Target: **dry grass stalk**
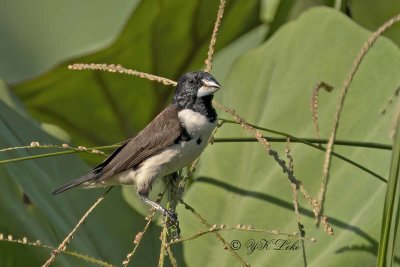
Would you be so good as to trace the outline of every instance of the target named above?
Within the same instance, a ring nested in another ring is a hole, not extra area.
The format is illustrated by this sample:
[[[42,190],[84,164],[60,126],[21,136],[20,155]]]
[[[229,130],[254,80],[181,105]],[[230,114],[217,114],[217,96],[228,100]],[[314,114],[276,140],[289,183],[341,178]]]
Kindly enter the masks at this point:
[[[134,244],[135,244],[134,248],[131,252],[127,254],[126,259],[122,262],[122,266],[124,267],[128,266],[129,263],[136,251],[141,242],[143,237],[147,230],[151,222],[151,221],[155,214],[155,210],[154,210],[145,218],[147,221],[147,222],[142,232],[137,233],[134,240]]]
[[[299,234],[301,238],[302,255],[303,257],[304,266],[307,266],[307,259],[306,255],[304,238],[305,236],[304,226],[301,222],[301,217],[299,212],[298,193],[299,188],[293,183],[291,183],[291,187],[293,196],[293,205],[297,220],[298,230],[299,228]],[[294,167],[293,158],[290,152],[291,152],[290,147],[290,138],[288,137],[287,139],[285,152],[288,160],[288,164],[289,168],[293,173],[294,171]]]
[[[298,232],[289,233],[281,232],[280,230],[276,230],[258,229],[254,228],[250,225],[241,225],[241,224],[235,227],[231,227],[219,225],[214,225],[210,228],[206,230],[200,230],[195,234],[191,236],[184,238],[177,239],[170,242],[168,245],[172,245],[174,244],[183,242],[193,240],[199,237],[207,234],[219,232],[224,231],[241,231],[250,232],[265,233],[273,235],[281,235],[289,237],[295,237],[303,240],[307,240],[313,242],[317,241],[316,240],[315,238],[308,238],[302,237],[300,233]]]
[[[204,70],[206,72],[210,72],[212,68],[212,60],[214,52],[214,48],[217,40],[218,31],[221,24],[221,21],[224,13],[224,9],[226,4],[226,0],[221,0],[220,3],[218,11],[216,20],[214,26],[212,36],[209,45],[208,53],[207,54],[207,58],[205,61],[206,66]]]
[[[334,234],[333,229],[329,224],[328,222],[328,218],[325,216],[321,216],[321,222],[323,226],[325,231],[330,235],[333,235]]]
[[[80,63],[76,63],[76,64],[69,65],[68,68],[72,70],[94,70],[110,72],[114,73],[119,72],[117,73],[125,74],[142,78],[161,83],[165,85],[169,85],[176,86],[177,83],[175,81],[162,77],[147,73],[141,72],[134,70],[125,68],[122,66],[118,64],[119,65],[109,64],[97,64],[93,63],[89,64]]]
[[[311,98],[310,105],[313,119],[313,123],[315,128],[317,138],[320,139],[321,139],[319,126],[318,119],[318,101],[319,91],[322,89],[326,90],[327,92],[331,92],[333,89],[333,87],[324,82],[321,81],[313,88]]]
[[[246,131],[253,135],[264,147],[267,151],[269,155],[273,157],[276,162],[280,165],[283,170],[283,172],[287,174],[289,179],[291,183],[296,185],[297,189],[298,187],[303,196],[309,203],[311,205],[316,218],[318,214],[321,214],[320,210],[320,206],[318,201],[311,197],[311,196],[306,190],[302,184],[301,181],[297,180],[293,173],[290,169],[286,164],[284,160],[280,159],[278,153],[272,149],[270,144],[262,134],[261,132],[257,130],[236,113],[235,111],[228,108],[216,101],[213,101],[214,105],[224,111],[233,116],[235,121],[243,127],[245,131]]]
[[[57,145],[45,144],[41,144],[37,141],[33,141],[29,144],[31,145],[23,146],[11,147],[3,149],[0,149],[0,153],[1,152],[16,150],[23,149],[40,148],[44,149],[51,148],[63,149],[67,150],[76,151],[82,151],[93,154],[100,154],[104,156],[107,156],[104,152],[97,149],[89,149],[83,146],[73,147],[72,147],[67,144]]]
[[[302,237],[304,236],[303,225],[301,224],[299,211],[298,196],[298,191],[299,189],[295,183],[291,183],[291,185],[293,196],[293,203],[294,209],[299,227],[300,233]],[[290,171],[294,172],[294,169],[293,158],[290,153],[291,152],[290,147],[290,138],[287,138],[285,153],[288,160],[288,167]]]
[[[235,112],[235,111],[228,108],[216,101],[213,101],[216,107],[233,116],[235,121],[242,126],[243,129],[253,135],[264,147],[267,151],[282,168],[284,173],[287,173],[289,179],[291,183],[297,184],[298,186],[299,182],[295,177],[293,173],[290,169],[286,164],[285,160],[280,159],[278,153],[274,150],[272,148],[270,144],[260,131],[257,130]]]
[[[53,250],[50,257],[42,266],[42,267],[46,267],[48,266],[55,261],[56,256],[59,255],[60,252],[64,251],[71,240],[73,236],[77,230],[83,223],[90,214],[97,206],[99,204],[104,200],[105,196],[112,188],[111,186],[106,192],[102,194],[102,196],[98,198],[94,204],[90,207],[82,217],[77,224],[58,247],[57,249]]]
[[[400,21],[400,14],[399,14],[385,22],[380,28],[369,37],[367,41],[363,46],[353,63],[352,67],[347,77],[344,82],[341,90],[339,99],[335,115],[331,134],[327,145],[323,167],[323,175],[320,188],[319,197],[318,199],[320,204],[321,208],[318,213],[318,222],[320,221],[323,210],[326,190],[329,178],[329,173],[330,171],[332,154],[334,142],[337,133],[338,125],[344,104],[345,98],[350,87],[350,85],[361,63],[365,56],[373,45],[382,34],[389,28],[396,23]]]
[[[167,240],[166,242],[167,237],[167,233],[166,218],[164,221],[164,224],[160,235],[161,243],[160,253],[158,267],[163,267],[164,265],[164,261],[166,250],[166,246]]]
[[[128,254],[127,253],[126,259],[122,262],[122,266],[127,267],[131,259],[132,258],[141,242],[144,235],[149,227],[150,223],[151,223],[152,219],[155,215],[156,210],[152,208],[150,210],[150,214],[145,217],[145,220],[147,220],[147,222],[144,228],[141,232],[137,233],[135,237],[134,242],[135,245],[133,251]],[[164,192],[160,194],[159,195],[158,200],[157,198],[156,203],[160,203],[166,191],[165,189]]]
[[[291,153],[290,144],[290,139],[288,136],[287,139],[285,151],[286,157],[288,160],[288,167],[290,171],[294,172],[294,171],[293,156],[292,158],[290,151]]]
[[[167,251],[170,261],[171,265],[174,267],[178,267],[178,265],[175,257],[174,256],[174,255],[170,246],[167,246]]]
[[[230,245],[218,232],[214,232],[215,235],[217,239],[218,239],[223,243],[224,247],[224,249],[228,250],[242,265],[247,267],[250,266],[249,264],[244,261],[236,251],[232,249]],[[208,229],[212,227],[212,225],[210,224],[198,213],[192,207],[186,203],[185,203],[181,198],[180,203],[184,205],[185,209],[189,210],[200,222],[208,228]]]
[[[0,233],[0,241],[2,241],[21,244],[21,245],[25,245],[44,248],[46,249],[55,250],[56,248],[43,244],[40,240],[36,240],[35,242],[28,240],[28,238],[24,237],[21,239],[14,239],[12,235],[7,235],[6,239],[4,234]],[[64,250],[60,252],[83,260],[100,266],[108,267],[112,267],[114,266],[110,264],[101,260],[94,258],[90,256],[79,253],[75,251],[70,251]]]

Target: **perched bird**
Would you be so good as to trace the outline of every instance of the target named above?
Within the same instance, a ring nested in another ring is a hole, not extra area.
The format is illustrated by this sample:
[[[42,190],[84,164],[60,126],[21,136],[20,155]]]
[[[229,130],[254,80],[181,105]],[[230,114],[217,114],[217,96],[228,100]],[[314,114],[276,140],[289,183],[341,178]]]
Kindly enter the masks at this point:
[[[153,182],[158,178],[171,174],[181,169],[196,159],[204,149],[217,123],[217,114],[212,105],[213,94],[220,88],[220,84],[209,73],[200,71],[186,73],[179,79],[172,102],[141,131],[134,137],[127,140],[99,165],[94,168],[91,172],[68,183],[53,192],[55,195],[74,187],[92,188],[114,185],[135,185],[139,196],[143,201],[158,210],[173,221],[177,220],[176,215],[148,198]]]

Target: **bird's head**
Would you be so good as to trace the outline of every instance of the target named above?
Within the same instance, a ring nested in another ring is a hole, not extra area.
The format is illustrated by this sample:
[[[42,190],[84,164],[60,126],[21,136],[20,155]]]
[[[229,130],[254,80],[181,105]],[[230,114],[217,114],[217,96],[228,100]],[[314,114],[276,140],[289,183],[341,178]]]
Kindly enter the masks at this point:
[[[194,104],[198,98],[206,98],[212,100],[213,95],[216,91],[220,89],[220,85],[213,76],[206,72],[198,71],[196,72],[189,72],[181,76],[178,81],[174,97],[172,102],[178,105],[183,108],[187,108]]]

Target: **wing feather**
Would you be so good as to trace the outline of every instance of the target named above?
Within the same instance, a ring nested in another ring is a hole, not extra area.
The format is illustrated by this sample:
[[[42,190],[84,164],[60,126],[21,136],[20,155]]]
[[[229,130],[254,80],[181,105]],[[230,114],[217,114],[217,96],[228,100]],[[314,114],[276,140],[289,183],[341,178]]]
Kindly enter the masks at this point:
[[[152,155],[175,142],[180,136],[182,132],[182,127],[178,117],[179,110],[177,107],[170,105],[162,112],[145,128],[134,137],[127,141],[120,147],[108,158],[101,164],[95,168],[101,175],[99,176],[98,180],[103,180],[116,174],[137,166],[143,161]]]

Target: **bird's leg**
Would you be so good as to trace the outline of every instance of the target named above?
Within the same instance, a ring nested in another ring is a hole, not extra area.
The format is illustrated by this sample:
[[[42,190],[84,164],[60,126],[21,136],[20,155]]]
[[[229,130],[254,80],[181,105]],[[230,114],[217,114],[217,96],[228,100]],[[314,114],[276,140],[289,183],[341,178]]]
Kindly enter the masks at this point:
[[[171,229],[172,239],[174,239],[178,238],[180,234],[180,230],[178,218],[176,214],[173,210],[169,210],[163,207],[159,204],[158,203],[153,201],[148,198],[150,189],[151,187],[151,182],[153,179],[149,183],[145,183],[138,186],[137,184],[137,192],[141,200],[145,203],[149,205],[156,210],[157,210],[162,213],[164,217],[169,217],[166,221],[166,226]]]
[[[163,207],[157,203],[149,199],[147,196],[139,194],[140,199],[145,203],[149,205],[160,212],[165,216],[168,216],[171,222],[176,225],[179,225],[178,218],[176,214],[171,210],[169,210]]]

